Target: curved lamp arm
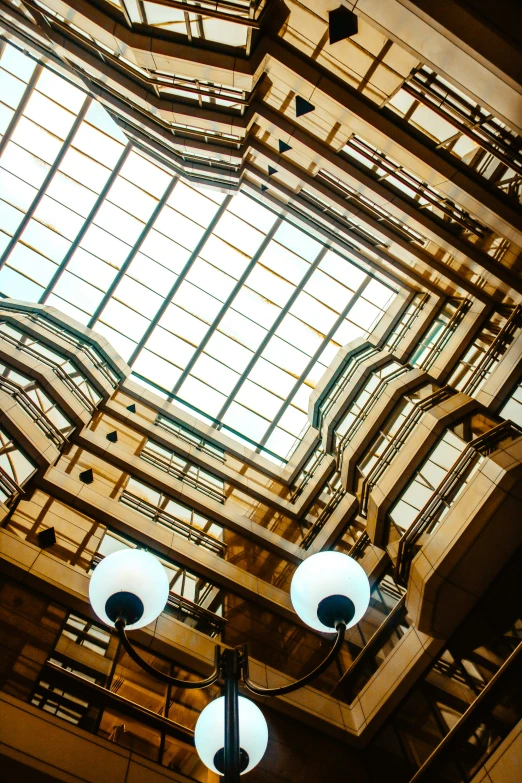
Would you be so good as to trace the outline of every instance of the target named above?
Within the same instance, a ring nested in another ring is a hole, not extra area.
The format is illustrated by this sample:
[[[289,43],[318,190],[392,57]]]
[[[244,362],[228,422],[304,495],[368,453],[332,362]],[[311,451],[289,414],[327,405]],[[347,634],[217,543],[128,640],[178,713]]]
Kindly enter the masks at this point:
[[[346,624],[341,622],[336,625],[337,636],[333,646],[325,659],[310,673],[304,677],[288,685],[277,688],[264,688],[256,685],[249,680],[248,665],[248,656],[244,655],[244,676],[243,680],[246,688],[257,695],[274,696],[281,696],[292,692],[308,684],[325,670],[337,656],[343,643],[346,630]]]
[[[133,661],[139,665],[143,670],[155,677],[173,686],[188,689],[199,689],[207,687],[216,682],[220,674],[220,662],[221,651],[218,645],[215,649],[215,668],[212,674],[207,678],[203,680],[197,681],[182,680],[171,676],[157,669],[142,658],[137,651],[133,648],[125,630],[125,621],[121,619],[117,619],[115,625],[121,642],[126,651]]]

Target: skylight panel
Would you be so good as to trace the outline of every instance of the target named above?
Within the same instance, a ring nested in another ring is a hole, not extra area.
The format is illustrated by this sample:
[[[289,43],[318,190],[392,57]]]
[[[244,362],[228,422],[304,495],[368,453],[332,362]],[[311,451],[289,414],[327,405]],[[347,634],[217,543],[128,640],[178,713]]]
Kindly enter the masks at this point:
[[[145,348],[140,354],[133,365],[135,371],[147,378],[161,378],[164,384],[164,388],[172,388],[177,382],[182,372],[181,369],[163,357]]]
[[[156,221],[155,228],[169,238],[175,241],[183,247],[191,251],[193,251],[204,233],[204,228],[196,222],[182,215],[178,212],[166,205],[161,212]]]
[[[63,205],[74,205],[74,211],[81,216],[85,218],[88,216],[96,201],[97,197],[96,193],[80,184],[66,175],[58,171],[53,178],[47,190],[47,195]]]
[[[190,251],[176,242],[161,233],[157,229],[157,222],[155,228],[151,229],[143,242],[141,246],[141,252],[167,268],[177,275],[181,272],[190,257]]]
[[[217,299],[224,303],[236,285],[236,280],[199,257],[194,263],[188,273],[186,279],[210,293]]]
[[[38,79],[36,90],[51,99],[54,104],[58,104],[65,109],[75,115],[79,112],[85,99],[85,93],[78,89],[63,78],[49,69],[44,67]]]
[[[250,410],[234,401],[223,417],[223,422],[233,428],[246,435],[253,440],[259,442],[265,433],[269,424],[267,419]]]
[[[173,304],[169,304],[159,323],[166,329],[175,334],[196,345],[202,340],[207,331],[208,326],[198,318],[189,313],[183,309]]]
[[[14,110],[17,108],[23,96],[27,86],[25,82],[2,68],[0,70],[0,94],[2,103]],[[2,66],[4,62],[2,58]]]
[[[6,45],[1,56],[1,67],[15,76],[27,83],[32,75],[36,64],[33,60],[16,49],[14,46]]]
[[[152,291],[144,285],[125,275],[116,288],[114,292],[114,299],[120,301],[147,318],[152,319],[162,302],[163,297]]]
[[[185,280],[181,284],[172,301],[181,307],[207,323],[210,324],[221,308],[221,302],[191,283]]]
[[[25,208],[28,208],[48,173],[50,166],[36,156],[14,143],[9,141],[5,149],[1,159],[1,165],[3,170],[11,172],[14,175],[21,174],[24,182],[35,188],[31,192],[33,195]],[[2,195],[6,198],[11,201],[16,194],[12,194],[10,190],[2,190]]]
[[[35,219],[46,225],[71,241],[75,239],[83,224],[83,220],[81,216],[71,210],[45,194],[36,209],[34,215]]]
[[[236,296],[231,306],[236,311],[248,317],[261,326],[267,329],[271,327],[281,311],[281,307],[266,299],[258,293],[243,286]]]
[[[117,268],[97,258],[81,247],[76,249],[69,261],[66,269],[79,277],[96,286],[102,291],[106,291],[113,281],[117,271]]]
[[[0,101],[0,136],[4,135],[14,115],[14,110],[5,105]],[[1,79],[1,73],[0,76],[0,95],[2,90]]]
[[[181,370],[183,370],[194,354],[195,346],[180,338],[158,325],[151,334],[146,344],[146,348],[161,357],[167,358]]]
[[[242,373],[252,358],[253,352],[241,345],[237,342],[227,337],[219,332],[215,332],[210,339],[205,350],[210,355],[215,357],[238,373]]]
[[[195,377],[189,376],[185,381],[178,393],[181,398],[190,402],[191,405],[215,418],[227,400],[227,396],[212,388]]]
[[[36,220],[32,219],[25,229],[21,237],[21,241],[39,252],[58,264],[70,247],[70,243],[56,232],[43,225]]]
[[[142,253],[138,253],[132,261],[128,269],[128,277],[143,283],[163,297],[166,291],[170,289],[177,277],[175,273],[168,269],[162,264],[158,263]]]
[[[266,335],[266,330],[250,319],[229,308],[221,320],[217,330],[245,346],[253,351],[257,349]]]
[[[214,232],[217,236],[228,242],[241,251],[250,257],[252,257],[258,248],[264,238],[262,233],[234,215],[229,212],[226,212],[221,218]]]
[[[75,306],[89,316],[92,315],[99,304],[104,293],[98,288],[81,279],[66,269],[60,277],[53,289],[56,295],[67,301],[71,302]],[[84,324],[89,320],[84,317],[80,319]]]
[[[89,251],[94,255],[110,264],[119,268],[127,257],[131,247],[130,245],[101,228],[96,225],[92,224],[85,233],[81,242],[81,247]]]
[[[100,104],[92,102],[67,151],[62,145],[86,99],[86,94],[44,66],[18,126],[0,161],[0,252],[11,250],[0,258],[0,291],[5,295],[50,303],[105,335],[125,360],[130,360],[140,382],[175,398],[196,416],[213,418],[239,432],[234,437],[263,444],[285,457],[307,428],[308,396],[342,345],[371,331],[396,293],[330,248],[244,192],[232,197],[207,187],[197,187],[175,178],[134,148]],[[2,69],[7,53],[14,73],[22,73],[27,59],[8,44],[0,61],[0,76],[15,107],[22,98],[34,66],[31,61],[23,80]],[[62,160],[45,193],[40,189],[57,154]],[[24,230],[14,247],[8,242],[22,222]],[[34,215],[24,215],[38,195]]]

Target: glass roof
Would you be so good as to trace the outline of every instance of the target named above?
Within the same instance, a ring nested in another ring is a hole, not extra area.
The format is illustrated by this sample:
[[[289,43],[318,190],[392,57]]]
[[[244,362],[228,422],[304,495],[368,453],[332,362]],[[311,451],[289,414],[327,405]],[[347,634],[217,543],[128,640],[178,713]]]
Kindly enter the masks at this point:
[[[308,397],[341,345],[372,331],[395,296],[395,292],[285,218],[244,193],[231,195],[190,185],[158,166],[133,147],[104,109],[78,88],[7,44],[0,60],[0,289],[2,295],[52,305],[104,335],[133,369],[135,379],[188,406],[191,412],[212,420],[249,444],[285,458],[292,452],[307,428]]]

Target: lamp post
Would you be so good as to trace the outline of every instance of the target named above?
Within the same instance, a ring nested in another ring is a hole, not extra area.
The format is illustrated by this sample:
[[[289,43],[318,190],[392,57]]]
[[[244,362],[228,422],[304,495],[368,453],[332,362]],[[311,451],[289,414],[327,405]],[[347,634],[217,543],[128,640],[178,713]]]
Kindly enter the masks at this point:
[[[268,742],[267,724],[257,705],[239,694],[240,681],[253,694],[265,696],[279,696],[290,693],[308,684],[326,669],[339,653],[344,640],[346,629],[358,623],[368,607],[370,596],[369,584],[365,572],[357,562],[348,556],[337,552],[323,552],[310,556],[297,569],[291,582],[291,599],[295,610],[302,620],[314,630],[337,634],[334,643],[324,660],[310,673],[297,681],[278,688],[263,688],[250,680],[246,645],[222,650],[216,645],[214,670],[210,676],[200,681],[185,681],[163,673],[144,660],[132,645],[126,631],[146,626],[158,617],[167,602],[169,585],[165,569],[154,556],[142,550],[121,550],[108,556],[96,567],[90,582],[89,595],[92,607],[102,621],[117,629],[122,645],[133,661],[148,673],[176,687],[191,689],[207,688],[221,678],[224,684],[224,695],[207,705],[200,715],[195,729],[195,745],[201,759],[209,769],[224,776],[224,783],[239,783],[240,776],[254,767],[262,758]]]

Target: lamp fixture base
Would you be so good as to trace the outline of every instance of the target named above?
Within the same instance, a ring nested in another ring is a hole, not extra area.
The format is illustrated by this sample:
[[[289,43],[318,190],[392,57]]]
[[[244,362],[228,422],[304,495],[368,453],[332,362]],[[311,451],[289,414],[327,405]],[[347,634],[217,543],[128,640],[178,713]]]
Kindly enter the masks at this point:
[[[317,617],[322,624],[335,630],[340,622],[348,625],[355,615],[355,605],[347,596],[339,595],[334,595],[326,597],[320,601],[317,608]]]
[[[119,619],[124,620],[126,626],[132,625],[140,620],[144,612],[144,607],[143,603],[139,597],[133,593],[125,591],[120,591],[110,596],[106,601],[105,610],[107,616],[114,624]]]
[[[225,769],[224,758],[224,748],[222,748],[216,752],[214,758],[214,764],[216,768],[220,774],[224,774]],[[247,768],[249,763],[249,757],[247,752],[242,748],[239,749],[240,761],[240,766],[239,764],[240,773],[244,772]]]

